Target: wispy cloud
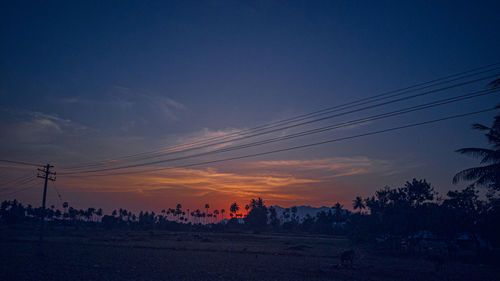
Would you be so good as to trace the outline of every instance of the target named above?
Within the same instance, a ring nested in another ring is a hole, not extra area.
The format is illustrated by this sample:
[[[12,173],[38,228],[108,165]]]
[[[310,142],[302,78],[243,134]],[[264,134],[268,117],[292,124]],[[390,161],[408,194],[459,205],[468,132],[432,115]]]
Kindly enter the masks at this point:
[[[80,134],[84,131],[88,129],[86,126],[71,121],[71,120],[62,118],[55,114],[50,114],[39,112],[22,110],[18,111],[8,110],[3,110],[12,118],[2,125],[2,132],[0,136],[2,143],[7,144],[11,143],[15,144],[24,143],[42,144],[47,143],[52,143],[57,140],[62,136],[68,137],[67,136]]]
[[[341,177],[366,174],[370,172],[373,168],[375,161],[363,157],[349,158],[334,158],[303,160],[288,160],[244,162],[233,165],[232,169],[222,168],[214,168],[194,169],[180,168],[156,171],[151,171],[151,168],[145,167],[129,169],[132,173],[125,175],[112,175],[95,178],[91,177],[73,178],[62,178],[60,183],[68,187],[89,192],[124,193],[136,193],[140,196],[160,196],[166,194],[180,201],[193,200],[202,201],[209,197],[218,202],[228,202],[232,200],[246,200],[260,196],[275,204],[292,204],[297,201],[305,204],[322,205],[327,201],[325,194],[338,194],[339,190],[346,191],[345,185],[335,180]],[[339,200],[337,197],[330,200]],[[330,189],[333,185],[336,189]]]
[[[169,97],[156,93],[149,91],[142,90],[129,88],[120,86],[114,88],[119,92],[112,95],[115,101],[123,104],[127,104],[132,107],[146,107],[159,112],[169,119],[172,120],[177,121],[178,119],[176,112],[180,110],[184,110],[187,108],[183,104]]]
[[[177,136],[175,139],[175,149],[171,149],[168,151],[178,151],[190,148],[196,145],[206,145],[210,143],[215,145],[208,146],[200,151],[207,151],[214,150],[232,145],[234,143],[230,140],[241,137],[241,134],[239,133],[242,129],[229,128],[216,130],[212,130],[208,128],[203,129],[189,134],[185,134],[181,136]]]
[[[165,94],[142,89],[133,88],[122,86],[113,86],[104,90],[98,95],[72,96],[64,97],[59,99],[59,103],[71,107],[75,107],[75,111],[86,111],[91,110],[98,116],[106,117],[108,119],[100,121],[107,123],[120,124],[115,127],[122,129],[122,131],[129,131],[149,123],[162,122],[166,120],[170,122],[175,122],[179,121],[179,113],[186,110],[186,106],[180,102]]]
[[[245,169],[249,170],[260,171],[277,172],[300,173],[314,172],[320,179],[324,179],[347,176],[359,175],[367,173],[373,170],[375,161],[366,157],[337,157],[335,158],[314,159],[308,160],[285,160],[263,161],[251,162],[245,165]]]

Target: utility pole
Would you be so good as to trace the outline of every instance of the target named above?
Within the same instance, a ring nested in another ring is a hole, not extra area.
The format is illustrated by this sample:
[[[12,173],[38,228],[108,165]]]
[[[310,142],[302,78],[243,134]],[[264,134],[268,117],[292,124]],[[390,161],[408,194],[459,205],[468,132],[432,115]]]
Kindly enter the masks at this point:
[[[44,169],[37,169],[42,173],[37,175],[38,178],[42,178],[45,180],[44,183],[43,197],[42,204],[42,209],[40,226],[39,241],[40,254],[44,255],[43,254],[43,242],[44,228],[46,212],[46,197],[48,180],[55,181],[56,177],[55,178],[56,173],[55,172],[51,172],[50,169],[54,167],[53,165],[47,164]],[[49,177],[52,175],[54,177]]]

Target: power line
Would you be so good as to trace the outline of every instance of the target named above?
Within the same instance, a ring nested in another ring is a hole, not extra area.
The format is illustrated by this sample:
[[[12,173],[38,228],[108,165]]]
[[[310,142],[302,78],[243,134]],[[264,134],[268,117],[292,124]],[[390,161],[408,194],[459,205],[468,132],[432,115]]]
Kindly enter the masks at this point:
[[[348,111],[335,114],[320,118],[299,123],[266,131],[236,138],[231,139],[226,141],[221,141],[196,147],[189,148],[182,150],[182,152],[185,152],[213,146],[246,139],[271,133],[283,130],[297,127],[318,122],[353,113],[386,105],[419,97],[442,91],[448,90],[454,88],[470,84],[480,81],[492,78],[497,76],[498,74],[480,78],[436,89],[431,90],[424,92],[379,103]],[[175,154],[181,152],[181,151],[176,151],[172,152],[167,152],[147,157],[145,156],[141,158],[134,160],[137,161],[165,156]],[[103,165],[94,165],[90,166],[71,169],[76,170],[84,169]],[[106,168],[103,170],[112,170],[116,168]],[[64,174],[70,174],[69,172]]]
[[[373,99],[404,91],[403,93],[395,94],[400,95],[411,91],[420,90],[441,84],[456,81],[465,78],[493,71],[499,69],[498,67],[491,69],[491,67],[500,65],[500,62],[488,65],[487,65],[472,69],[459,73],[439,78],[400,89],[387,92],[370,97],[320,110],[305,114],[258,126],[249,129],[241,130],[222,136],[218,136],[209,138],[187,144],[171,146],[165,150],[167,151],[171,151],[178,148],[189,148],[197,144],[205,144],[215,140],[226,139],[232,136],[237,136],[243,133],[247,134],[253,132],[268,129],[273,125],[281,124],[282,125],[303,120],[331,112],[331,110],[343,110],[347,108],[340,109],[341,107],[352,106],[350,107],[362,105],[357,103],[363,102],[367,103],[374,102]],[[95,164],[97,162],[90,162],[84,163],[80,166],[67,167],[70,169],[76,169],[100,166],[109,164],[109,160],[102,160]],[[162,151],[154,150],[156,151],[143,152],[121,157],[116,157],[114,160],[126,159],[138,156],[145,155],[155,154]],[[414,88],[452,78],[459,77],[452,80],[446,81],[432,85],[417,89]],[[484,78],[487,79],[498,76],[498,74]],[[180,151],[175,151],[171,153],[182,152],[186,150],[184,149]],[[478,73],[473,73],[484,69],[488,69]],[[463,76],[470,73],[474,74]],[[384,98],[393,97],[395,95]]]
[[[331,143],[364,137],[369,136],[415,127],[459,118],[478,114],[492,111],[498,109],[495,107],[491,108],[455,115],[440,118],[427,121],[409,124],[376,131],[345,137],[307,144],[264,152],[215,160],[201,162],[178,166],[163,167],[151,170],[147,172],[191,167],[222,162],[237,160],[248,158],[261,156],[283,152],[300,149]],[[95,176],[125,175],[141,173],[144,173],[144,171],[130,171],[118,173],[102,174],[92,175]]]
[[[381,103],[350,111],[313,120],[271,130],[251,135],[246,135],[248,134],[276,127],[278,126],[270,126],[242,134],[246,138],[257,136],[290,128],[304,125],[325,120],[344,115],[393,103],[406,100],[413,98],[430,94],[451,89],[452,88],[458,87],[496,77],[500,74],[496,74],[489,76],[480,78],[449,86],[410,96],[387,102]],[[240,135],[236,133],[233,133],[225,136],[221,136],[219,140],[230,139],[226,141],[213,143],[210,143],[210,141],[204,142],[206,144],[199,146],[181,145],[188,148],[186,148],[179,150],[154,151],[116,158],[115,160],[131,158],[136,156],[148,154],[152,156],[144,156],[142,159],[154,157],[158,157],[168,155],[199,149],[235,141],[235,139],[231,139],[231,135]],[[281,125],[291,124],[291,123],[308,119],[312,117],[343,110],[370,103],[401,95],[408,92],[403,93],[400,93],[349,106],[341,108],[337,108],[341,106],[336,106],[334,112],[333,110],[319,114],[308,116],[310,117],[297,119],[292,122],[287,122]],[[103,163],[73,168],[74,169],[83,169],[91,167],[101,166],[109,164],[109,163]],[[236,140],[243,139],[241,138],[237,138]],[[160,154],[155,156],[154,154]],[[420,88],[419,90],[424,88]]]
[[[443,105],[472,98],[494,93],[491,91],[486,93],[482,93],[478,95],[471,96],[467,96],[459,98],[448,99],[438,102],[421,105],[386,113],[376,115],[342,123],[318,128],[296,133],[284,136],[260,141],[227,148],[224,148],[213,151],[192,155],[171,159],[167,159],[169,161],[189,159],[190,158],[209,155],[216,153],[225,152],[267,144],[309,135],[323,132],[345,127],[348,127],[365,123],[381,119],[391,117],[416,111],[434,107]],[[165,160],[155,164],[167,162],[167,160]]]
[[[9,184],[12,186],[3,189],[2,191],[6,191],[14,189],[25,184],[34,180],[33,176],[29,176],[19,181],[17,181],[14,183]]]
[[[350,111],[328,116],[318,119],[316,119],[301,123],[275,129],[238,138],[235,138],[228,141],[218,142],[203,146],[201,146],[189,149],[183,150],[183,152],[214,146],[236,141],[244,140],[250,138],[267,134],[280,131],[297,127],[318,122],[353,113],[356,113],[364,110],[373,108],[413,98],[428,94],[431,92],[427,92],[419,94],[387,102],[381,103],[375,105],[369,106],[355,110]],[[178,152],[170,152],[172,153],[167,153],[159,155],[149,157],[145,158],[139,158],[138,160],[148,159],[155,158],[177,153]],[[443,89],[439,89],[432,92],[436,92]]]
[[[37,186],[30,186],[25,188],[24,188],[13,191],[9,193],[0,194],[0,196],[8,196],[21,192],[31,189],[35,188]]]
[[[98,169],[63,173],[65,175],[108,171],[159,164],[169,162],[188,159],[197,157],[204,156],[247,148],[275,142],[305,136],[322,132],[364,123],[390,117],[408,113],[429,108],[478,97],[498,92],[498,88],[494,88],[475,92],[450,98],[440,100],[428,103],[410,107],[390,112],[375,115],[345,122],[333,125],[326,126],[279,137],[255,142],[227,148],[223,148],[212,151],[179,157],[148,162],[144,163],[134,164],[118,167]]]
[[[22,181],[29,178],[33,177],[33,175],[29,175],[27,176],[23,175],[23,176],[16,178],[4,183],[1,185],[0,186],[0,187],[4,187],[8,186],[12,184],[16,184],[18,181]]]
[[[18,193],[35,187],[36,186],[30,186],[26,187],[18,189],[5,193],[1,193],[0,196],[6,196]],[[22,183],[22,185],[30,184],[36,180],[36,178],[33,178],[27,181]]]
[[[43,165],[32,163],[20,161],[10,160],[4,159],[0,159],[0,162],[14,164],[22,165],[27,166],[38,167],[43,166]]]

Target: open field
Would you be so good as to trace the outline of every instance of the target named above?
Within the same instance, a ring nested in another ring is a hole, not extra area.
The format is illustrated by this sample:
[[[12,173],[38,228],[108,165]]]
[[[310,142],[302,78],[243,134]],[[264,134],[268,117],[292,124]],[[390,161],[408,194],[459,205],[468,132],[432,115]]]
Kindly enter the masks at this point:
[[[348,240],[342,238],[311,236],[289,236],[274,234],[206,233],[157,232],[88,230],[52,231],[48,233],[45,245],[45,257],[38,256],[37,236],[34,231],[2,229],[0,249],[0,280],[498,280],[500,273],[498,268],[482,265],[447,262],[436,272],[434,263],[423,258],[390,256],[362,246],[351,246]],[[342,251],[351,248],[356,249],[357,256],[353,268],[346,268],[339,265],[339,256]]]

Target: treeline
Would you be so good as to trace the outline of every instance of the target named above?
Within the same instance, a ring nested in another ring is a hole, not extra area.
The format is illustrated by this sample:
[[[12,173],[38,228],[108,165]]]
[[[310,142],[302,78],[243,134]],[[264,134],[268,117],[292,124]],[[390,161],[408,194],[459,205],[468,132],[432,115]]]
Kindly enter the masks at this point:
[[[451,241],[461,234],[466,234],[482,238],[490,243],[492,247],[500,248],[500,199],[490,194],[481,200],[475,186],[470,186],[462,190],[449,191],[444,198],[439,197],[433,187],[425,180],[415,179],[398,188],[385,187],[375,192],[373,196],[365,198],[357,197],[353,202],[353,208],[356,212],[346,211],[341,204],[337,203],[330,210],[320,212],[314,216],[299,217],[295,215],[290,216],[288,220],[281,220],[276,216],[276,212],[273,207],[266,208],[261,199],[252,200],[252,209],[244,220],[249,227],[256,230],[291,231],[326,234],[342,234],[347,235],[356,240],[373,240],[378,237],[390,236],[401,237],[407,237],[422,231],[432,232],[436,236]]]
[[[426,180],[415,179],[398,188],[385,187],[375,192],[373,196],[365,198],[357,197],[353,202],[354,212],[348,211],[339,202],[328,210],[319,212],[314,216],[298,216],[296,207],[286,209],[280,215],[274,207],[267,207],[261,198],[253,199],[245,207],[249,213],[243,218],[235,218],[240,206],[234,203],[230,206],[232,218],[220,224],[213,213],[207,217],[208,203],[206,212],[183,210],[181,204],[171,209],[163,210],[158,214],[151,212],[141,212],[137,215],[124,209],[114,210],[111,215],[103,215],[102,209],[90,208],[83,210],[74,209],[65,203],[62,211],[52,206],[45,211],[45,218],[50,224],[80,227],[89,227],[174,230],[195,228],[208,231],[218,231],[295,232],[299,233],[347,235],[357,241],[363,240],[367,241],[389,235],[405,237],[424,230],[450,240],[462,233],[467,233],[481,237],[496,247],[500,247],[500,199],[495,196],[489,196],[481,200],[476,189],[472,185],[463,190],[449,191],[443,199]],[[2,202],[0,210],[0,220],[2,224],[37,223],[43,215],[42,209],[24,205],[15,200]]]
[[[359,212],[350,216],[346,230],[351,237],[359,240],[382,235],[407,236],[425,230],[430,232],[449,241],[453,240],[460,234],[466,234],[476,237],[480,237],[491,243],[492,247],[500,248],[500,199],[494,196],[487,196],[484,201],[479,198],[478,192],[474,186],[470,186],[462,190],[449,191],[444,198],[440,198],[428,182],[424,180],[414,180],[399,188],[386,188],[376,191],[375,195],[365,199],[357,198],[353,203]]]
[[[141,227],[146,228],[150,226],[163,226],[186,225],[208,225],[216,223],[224,218],[226,212],[224,209],[218,210],[210,210],[209,204],[205,204],[205,212],[198,209],[191,211],[188,209],[183,209],[180,203],[174,208],[163,209],[158,213],[146,211],[142,211],[137,214],[122,208],[113,210],[110,215],[104,214],[102,208],[97,208],[77,209],[64,202],[61,210],[52,205],[44,210],[40,207],[34,207],[30,205],[24,205],[20,202],[16,200],[2,202],[0,208],[0,223],[10,225],[24,223],[38,223],[42,218],[53,225],[62,224],[62,225],[79,227],[84,226],[90,227],[95,226],[101,226],[109,228],[114,228]],[[230,207],[230,218],[244,217],[241,213],[238,213],[239,207],[235,202]]]

